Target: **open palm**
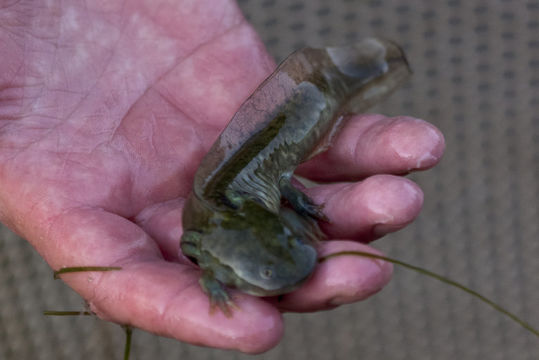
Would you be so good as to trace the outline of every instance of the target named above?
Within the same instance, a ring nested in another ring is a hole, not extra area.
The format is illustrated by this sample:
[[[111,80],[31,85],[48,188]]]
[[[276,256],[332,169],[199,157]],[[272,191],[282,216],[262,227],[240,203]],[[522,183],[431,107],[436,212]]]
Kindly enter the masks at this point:
[[[27,239],[54,269],[66,266],[121,266],[121,271],[65,274],[62,278],[85,299],[100,317],[196,344],[254,352],[267,350],[278,342],[282,334],[281,311],[315,311],[362,299],[381,289],[390,279],[391,266],[375,260],[343,257],[323,263],[304,287],[280,299],[262,299],[231,292],[239,308],[231,319],[218,312],[210,314],[207,297],[198,286],[199,271],[179,254],[182,204],[189,191],[197,165],[239,105],[275,67],[258,38],[232,1],[171,1],[152,0],[93,2],[74,1],[62,2],[16,1],[0,9],[0,208],[0,220]],[[437,130],[421,120],[405,117],[393,118],[371,115],[352,118],[331,150],[301,167],[302,174],[317,180],[346,181],[365,179],[358,183],[348,182],[316,187],[306,190],[315,201],[323,204],[331,222],[323,226],[329,237],[367,242],[406,225],[415,218],[422,204],[422,193],[411,181],[392,175],[434,166],[443,153],[443,138]],[[320,252],[369,248],[357,241],[333,241],[322,244]]]

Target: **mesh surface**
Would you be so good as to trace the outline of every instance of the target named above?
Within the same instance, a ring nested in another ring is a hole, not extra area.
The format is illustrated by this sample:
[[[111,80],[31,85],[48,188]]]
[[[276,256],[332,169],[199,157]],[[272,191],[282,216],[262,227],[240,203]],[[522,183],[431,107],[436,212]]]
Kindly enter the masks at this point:
[[[375,245],[390,255],[447,275],[465,283],[514,311],[533,324],[539,326],[539,110],[539,3],[522,1],[331,1],[241,0],[240,6],[260,33],[270,52],[279,60],[296,48],[305,45],[331,45],[347,43],[371,34],[393,39],[404,46],[415,74],[405,91],[400,91],[375,110],[388,114],[407,114],[426,119],[438,126],[446,136],[447,152],[440,166],[426,173],[412,175],[425,191],[425,207],[418,220],[405,230],[381,240]],[[539,341],[516,325],[467,295],[418,275],[396,268],[394,279],[381,293],[364,302],[323,313],[286,316],[286,333],[281,345],[256,359],[428,359],[538,359]],[[40,312],[45,309],[81,309],[81,300],[63,284],[52,280],[51,271],[29,245],[3,228],[0,241],[0,359],[120,359],[124,339],[120,327],[89,318],[44,318]],[[179,359],[245,359],[254,357],[231,352],[199,348],[140,332],[135,332],[132,359],[164,358]]]

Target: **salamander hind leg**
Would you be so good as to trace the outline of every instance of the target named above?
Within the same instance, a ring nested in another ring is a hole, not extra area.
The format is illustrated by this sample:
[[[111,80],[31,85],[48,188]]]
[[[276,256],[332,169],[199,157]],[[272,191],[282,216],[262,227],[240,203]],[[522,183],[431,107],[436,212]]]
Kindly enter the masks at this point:
[[[285,198],[295,211],[299,214],[303,216],[308,216],[317,220],[330,221],[323,212],[323,205],[317,205],[305,194],[293,186],[291,182],[289,177],[282,177],[279,183],[279,187],[282,197]]]

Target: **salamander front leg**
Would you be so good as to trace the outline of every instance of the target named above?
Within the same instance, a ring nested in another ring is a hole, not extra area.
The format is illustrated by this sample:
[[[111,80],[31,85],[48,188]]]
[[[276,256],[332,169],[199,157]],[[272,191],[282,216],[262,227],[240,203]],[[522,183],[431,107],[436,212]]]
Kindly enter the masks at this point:
[[[211,271],[204,271],[199,281],[201,287],[205,293],[209,296],[210,300],[210,311],[212,314],[215,309],[215,306],[218,306],[221,310],[227,317],[231,317],[233,309],[239,309],[234,303],[223,285],[216,279]]]
[[[181,246],[182,253],[201,268],[202,274],[199,283],[203,291],[209,296],[210,304],[210,312],[213,312],[217,305],[227,317],[231,317],[232,313],[232,309],[238,309],[228,294],[225,288],[215,277],[213,271],[205,268],[208,259],[204,255],[199,249],[201,234],[196,231],[185,231],[182,237]]]
[[[308,216],[317,220],[330,221],[323,212],[323,205],[318,205],[314,204],[312,200],[306,195],[302,192],[293,186],[289,177],[286,176],[281,178],[279,182],[279,187],[281,194],[290,204],[295,211],[299,214],[306,217]]]

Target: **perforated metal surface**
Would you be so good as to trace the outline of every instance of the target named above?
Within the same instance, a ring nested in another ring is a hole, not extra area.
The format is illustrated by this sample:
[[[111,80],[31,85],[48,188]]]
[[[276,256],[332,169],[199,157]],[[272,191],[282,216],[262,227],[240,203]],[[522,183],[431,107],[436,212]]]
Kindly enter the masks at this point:
[[[294,49],[304,45],[343,44],[371,34],[393,39],[404,46],[415,73],[406,90],[399,92],[376,110],[388,114],[407,114],[426,119],[437,125],[446,135],[447,151],[441,164],[430,172],[412,175],[425,191],[425,207],[419,219],[407,229],[378,242],[377,246],[392,256],[444,273],[467,284],[511,309],[539,327],[539,88],[539,1],[327,1],[241,0],[240,5],[260,33],[270,52],[280,59]],[[365,302],[323,313],[286,316],[286,335],[279,347],[257,358],[332,359],[539,359],[539,340],[469,296],[418,275],[397,268],[394,279],[384,291]],[[53,281],[50,270],[28,245],[3,228],[0,239],[0,359],[97,359],[121,357],[123,338],[119,327],[88,318],[43,318],[41,310],[81,308],[81,301],[61,283]],[[136,331],[132,359],[163,358],[186,359],[246,359],[251,357],[232,352],[198,348]]]

